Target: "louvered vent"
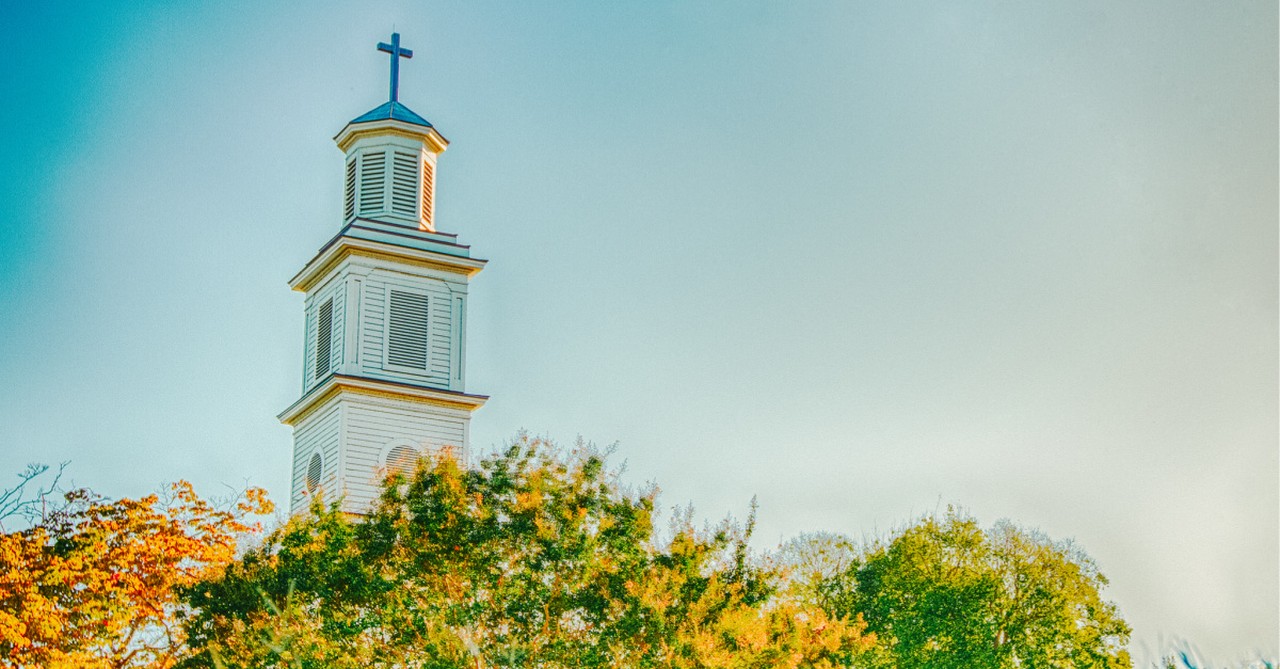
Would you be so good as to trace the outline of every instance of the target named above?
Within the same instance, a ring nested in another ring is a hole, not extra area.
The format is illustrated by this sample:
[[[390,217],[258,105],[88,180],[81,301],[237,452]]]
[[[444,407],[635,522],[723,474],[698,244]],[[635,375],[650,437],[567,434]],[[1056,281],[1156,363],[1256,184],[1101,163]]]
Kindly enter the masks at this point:
[[[386,458],[386,468],[388,475],[401,474],[409,475],[415,471],[419,458],[421,457],[419,452],[410,446],[400,445],[391,449]]]
[[[322,474],[322,460],[319,453],[315,453],[311,458],[308,466],[306,480],[306,486],[308,494],[314,494],[319,487]]]
[[[357,165],[354,157],[347,162],[346,169],[346,177],[344,193],[344,204],[343,211],[344,221],[349,219],[354,215],[355,197],[356,170]]]
[[[315,374],[316,379],[322,378],[329,373],[332,347],[333,301],[331,297],[320,308],[318,317]]]
[[[390,290],[390,325],[388,337],[387,362],[393,365],[421,370],[427,369],[428,337],[428,299],[426,295],[394,290]]]
[[[433,164],[429,161],[423,161],[422,165],[423,173],[421,199],[421,205],[422,209],[421,218],[421,227],[425,230],[434,232],[433,209],[434,171]]]
[[[395,213],[410,217],[416,217],[416,200],[418,180],[418,160],[414,154],[401,151],[393,151],[393,166],[391,200],[391,209]]]
[[[385,151],[365,153],[361,157],[361,170],[359,203],[360,213],[367,213],[379,211],[383,208],[383,193],[385,185],[386,168],[385,163]]]

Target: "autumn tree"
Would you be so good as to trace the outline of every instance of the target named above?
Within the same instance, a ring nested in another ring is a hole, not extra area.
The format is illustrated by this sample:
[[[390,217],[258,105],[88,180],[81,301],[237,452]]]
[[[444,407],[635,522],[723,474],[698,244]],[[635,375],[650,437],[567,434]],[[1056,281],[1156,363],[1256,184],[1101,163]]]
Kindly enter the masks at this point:
[[[297,517],[223,572],[185,589],[193,614],[186,626],[195,655],[184,666],[377,667],[845,667],[874,642],[856,617],[841,617],[774,591],[772,576],[746,550],[751,523],[699,529],[683,514],[664,541],[657,538],[653,525],[655,491],[626,492],[600,455],[583,446],[564,453],[542,441],[521,436],[505,450],[466,470],[449,456],[426,462],[414,473],[390,476],[379,502],[365,518],[351,519],[331,505]]]
[[[813,570],[809,579],[801,568],[799,591],[834,615],[861,615],[879,639],[877,654],[868,657],[876,666],[957,668],[1070,667],[1124,668],[1132,666],[1125,647],[1131,631],[1112,605],[1099,595],[1108,582],[1090,558],[1069,542],[1054,542],[1043,535],[1002,522],[985,531],[972,519],[950,509],[945,516],[924,518],[887,539],[859,549],[828,536],[797,542],[784,552],[792,566],[811,563],[814,555],[845,564],[843,570]]]
[[[175,617],[179,606],[175,589],[206,577],[233,559],[238,535],[255,529],[245,516],[270,512],[272,506],[261,489],[250,489],[224,509],[198,497],[188,483],[178,482],[161,495],[109,501],[82,490],[70,491],[56,510],[42,514],[29,529],[0,534],[0,667],[113,667],[170,668],[184,651],[184,637]]]

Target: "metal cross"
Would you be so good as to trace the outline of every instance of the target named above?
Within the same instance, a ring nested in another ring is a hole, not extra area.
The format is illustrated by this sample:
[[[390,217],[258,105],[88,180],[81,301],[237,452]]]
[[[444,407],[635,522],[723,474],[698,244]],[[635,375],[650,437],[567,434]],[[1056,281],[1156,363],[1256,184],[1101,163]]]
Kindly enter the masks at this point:
[[[400,47],[400,37],[399,33],[393,33],[391,43],[389,44],[380,42],[377,46],[378,50],[391,54],[390,95],[390,99],[393,103],[398,100],[398,84],[399,62],[399,58],[412,58],[413,54],[411,50]]]

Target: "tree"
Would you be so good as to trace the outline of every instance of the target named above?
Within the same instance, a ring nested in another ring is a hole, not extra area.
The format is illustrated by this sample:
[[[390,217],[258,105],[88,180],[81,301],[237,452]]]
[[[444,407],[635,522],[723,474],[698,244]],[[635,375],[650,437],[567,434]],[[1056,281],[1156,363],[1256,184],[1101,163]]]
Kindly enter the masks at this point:
[[[46,499],[58,491],[60,482],[69,462],[62,462],[56,472],[51,473],[48,465],[37,463],[29,464],[25,470],[18,475],[19,483],[13,487],[0,492],[0,531],[4,531],[4,523],[15,518],[28,524],[33,523],[47,512]],[[27,488],[33,485],[34,491]]]
[[[1100,591],[1108,582],[1090,558],[1068,542],[1054,542],[1039,533],[1022,530],[1005,521],[984,532],[974,520],[949,509],[945,517],[926,517],[889,539],[864,549],[844,572],[809,589],[829,596],[817,599],[834,615],[862,615],[881,642],[876,664],[883,666],[959,668],[1066,667],[1126,668],[1132,665],[1125,647],[1131,630],[1118,615],[1114,605],[1101,599]]]
[[[506,450],[465,471],[449,456],[422,463],[414,474],[389,476],[379,504],[363,519],[352,519],[330,505],[297,517],[220,574],[184,589],[193,613],[186,626],[195,653],[186,666],[389,667],[843,667],[873,643],[860,620],[833,616],[814,606],[778,595],[770,585],[772,575],[745,548],[752,524],[695,530],[688,515],[681,516],[667,541],[657,541],[652,525],[655,491],[624,492],[600,455],[582,445],[567,454],[540,440],[521,436]]]
[[[801,600],[813,603],[828,611],[834,610],[851,595],[853,580],[841,577],[848,571],[857,565],[860,558],[857,547],[845,536],[829,532],[815,532],[802,535],[783,544],[774,558],[781,579],[779,584]]]
[[[182,633],[177,621],[176,588],[208,576],[234,558],[237,535],[257,528],[245,522],[245,515],[269,513],[272,506],[261,489],[250,489],[222,510],[197,496],[188,482],[173,484],[166,494],[108,502],[82,489],[66,493],[66,504],[42,516],[32,528],[0,535],[0,665],[16,667],[172,667],[184,650]]]

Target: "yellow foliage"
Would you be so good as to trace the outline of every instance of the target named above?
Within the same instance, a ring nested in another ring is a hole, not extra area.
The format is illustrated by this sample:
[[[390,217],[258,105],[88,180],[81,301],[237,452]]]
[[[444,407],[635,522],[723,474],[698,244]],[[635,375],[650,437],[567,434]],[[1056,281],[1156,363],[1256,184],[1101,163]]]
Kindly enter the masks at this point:
[[[158,495],[114,501],[94,500],[82,492],[69,494],[70,508],[31,530],[0,534],[0,667],[147,667],[160,669],[172,666],[182,643],[182,632],[176,620],[177,590],[222,568],[234,558],[237,536],[262,529],[245,521],[246,515],[270,513],[273,506],[262,489],[249,489],[231,511],[221,510],[199,497],[189,483],[181,481],[170,486],[163,499]]]

